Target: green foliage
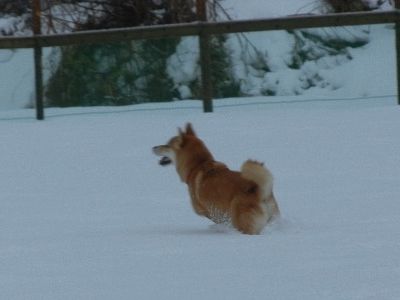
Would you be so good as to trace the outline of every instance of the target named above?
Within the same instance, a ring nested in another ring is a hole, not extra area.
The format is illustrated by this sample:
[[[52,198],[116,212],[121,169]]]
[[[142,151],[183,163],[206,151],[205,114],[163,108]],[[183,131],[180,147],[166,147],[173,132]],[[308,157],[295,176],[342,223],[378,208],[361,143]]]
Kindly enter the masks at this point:
[[[226,40],[225,36],[220,35],[218,36],[213,36],[210,41],[210,53],[212,65],[211,68],[211,81],[213,85],[213,97],[215,98],[236,97],[240,96],[240,87],[238,83],[234,80],[232,73],[231,66],[232,66],[227,53],[227,49],[223,46]],[[201,90],[201,82],[199,78],[190,85],[190,87],[195,98],[201,98],[202,95]]]
[[[143,47],[140,56],[143,61],[146,62],[142,73],[147,74],[146,78],[145,87],[143,88],[144,98],[148,101],[170,101],[177,97],[177,94],[174,90],[174,85],[172,81],[168,76],[166,72],[166,66],[167,58],[174,53],[179,40],[180,39],[170,40],[165,39],[161,40],[150,40],[144,41],[142,45]]]
[[[238,83],[234,81],[232,76],[231,63],[228,58],[227,51],[224,46],[226,40],[225,36],[220,35],[215,37],[211,41],[211,59],[213,63],[212,68],[212,81],[214,84],[213,90],[214,88],[213,94],[215,98],[234,97],[240,96],[240,87]]]
[[[73,106],[118,105],[126,105],[136,103],[147,102],[151,99],[164,100],[171,99],[175,96],[172,88],[173,84],[166,74],[166,58],[172,55],[178,40],[164,39],[157,40],[121,42],[103,45],[82,45],[65,47],[61,49],[61,57],[52,74],[47,84],[46,93],[47,105],[60,107]]]
[[[167,58],[175,52],[179,39],[163,39],[159,40],[146,40],[97,45],[82,45],[65,47],[61,48],[61,53],[55,54],[60,56],[59,62],[53,64],[53,68],[51,76],[47,83],[46,91],[47,105],[56,107],[110,105],[126,105],[154,101],[170,101],[178,97],[178,93],[174,88],[174,84],[166,73],[166,66]],[[215,98],[239,96],[240,92],[239,86],[234,81],[231,75],[230,63],[224,47],[225,38],[221,36],[211,38],[212,78]],[[190,84],[194,97],[201,98],[200,77]]]

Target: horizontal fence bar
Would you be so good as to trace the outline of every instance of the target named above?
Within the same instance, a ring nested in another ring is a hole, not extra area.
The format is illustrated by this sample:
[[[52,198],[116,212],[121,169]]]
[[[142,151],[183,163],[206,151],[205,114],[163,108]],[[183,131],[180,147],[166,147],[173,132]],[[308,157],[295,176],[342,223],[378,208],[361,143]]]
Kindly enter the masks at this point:
[[[90,31],[83,31],[66,34],[44,35],[25,37],[0,37],[0,49],[32,48],[36,46],[46,47],[63,46],[77,44],[104,43],[130,40],[163,38],[187,36],[197,36],[201,34],[223,34],[256,31],[281,30],[287,30],[323,27],[348,26],[375,24],[394,23],[399,22],[400,14],[400,10],[391,10],[393,11],[375,12],[363,12],[317,15],[298,15],[280,18],[247,20],[216,22],[198,22],[179,24],[147,26],[139,27],[115,29]]]
[[[218,34],[246,32],[257,31],[280,30],[287,30],[302,29],[324,27],[351,26],[377,24],[394,23],[400,19],[400,11],[392,10],[394,11],[380,12],[346,13],[329,14],[321,15],[297,15],[280,18],[227,22],[219,22],[204,24],[204,29],[207,33]]]

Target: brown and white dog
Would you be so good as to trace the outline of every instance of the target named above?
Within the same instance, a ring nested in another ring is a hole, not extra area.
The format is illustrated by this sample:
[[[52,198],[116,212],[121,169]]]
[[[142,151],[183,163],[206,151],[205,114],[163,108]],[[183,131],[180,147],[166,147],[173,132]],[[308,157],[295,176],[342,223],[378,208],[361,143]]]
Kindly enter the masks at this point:
[[[272,173],[261,163],[251,160],[244,162],[240,172],[230,170],[225,164],[215,161],[212,155],[203,142],[198,138],[189,122],[183,132],[180,128],[177,136],[171,138],[167,144],[153,147],[153,151],[156,155],[161,156],[160,165],[174,164],[180,179],[188,185],[192,205],[196,213],[206,217],[218,224],[223,223],[231,224],[239,231],[246,234],[259,234],[269,221],[280,215],[279,209],[272,190]]]

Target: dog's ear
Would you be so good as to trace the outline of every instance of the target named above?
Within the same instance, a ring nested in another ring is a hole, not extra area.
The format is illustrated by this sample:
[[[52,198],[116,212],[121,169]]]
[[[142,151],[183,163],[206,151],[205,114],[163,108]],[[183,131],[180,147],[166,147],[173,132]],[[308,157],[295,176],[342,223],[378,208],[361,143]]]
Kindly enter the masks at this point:
[[[176,144],[180,147],[182,147],[183,146],[186,134],[185,133],[179,126],[178,129],[178,133],[177,140],[178,144]]]
[[[178,127],[178,136],[182,137],[184,134],[184,133],[180,127]]]
[[[187,123],[186,126],[186,134],[189,135],[196,136],[196,135],[195,131],[194,131],[191,123]]]

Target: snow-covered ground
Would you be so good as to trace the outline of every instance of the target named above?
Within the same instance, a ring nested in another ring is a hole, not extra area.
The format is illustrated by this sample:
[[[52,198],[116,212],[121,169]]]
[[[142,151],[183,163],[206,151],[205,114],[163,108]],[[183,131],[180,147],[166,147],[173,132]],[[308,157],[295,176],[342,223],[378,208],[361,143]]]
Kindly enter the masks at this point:
[[[353,59],[333,69],[309,68],[310,72],[321,72],[338,88],[330,89],[316,87],[302,96],[237,98],[215,101],[215,113],[201,114],[201,102],[184,101],[111,108],[92,108],[46,109],[46,121],[35,121],[33,110],[16,108],[25,105],[32,92],[32,51],[0,51],[0,187],[0,299],[273,299],[341,300],[368,299],[397,300],[400,294],[400,184],[400,138],[400,107],[396,103],[394,32],[389,26],[372,26],[370,32],[370,42],[362,48],[350,50]],[[275,194],[282,212],[282,218],[258,236],[246,236],[197,216],[191,209],[186,188],[179,180],[173,168],[161,168],[151,150],[152,146],[165,142],[187,121],[191,122],[217,158],[236,170],[248,157],[264,161],[275,175]],[[282,0],[275,12],[264,10],[268,16],[278,16],[289,3],[295,13],[312,0]],[[248,2],[242,16],[263,17],[256,0]],[[224,4],[244,8],[242,0],[226,0]]]
[[[1,187],[0,214],[0,299],[323,299],[398,299],[400,292],[400,201],[400,170],[399,151],[400,109],[394,98],[365,100],[266,104],[263,98],[217,101],[214,114],[202,114],[200,103],[191,101],[168,104],[149,104],[122,108],[48,109],[46,121],[34,121],[32,111],[9,111],[0,113],[0,168]],[[217,158],[236,170],[247,157],[265,161],[275,175],[275,193],[282,211],[282,219],[258,236],[247,236],[226,228],[216,226],[192,213],[185,185],[180,182],[173,168],[161,168],[150,147],[164,142],[187,121],[193,122],[195,128]],[[278,98],[285,103],[299,98]]]

